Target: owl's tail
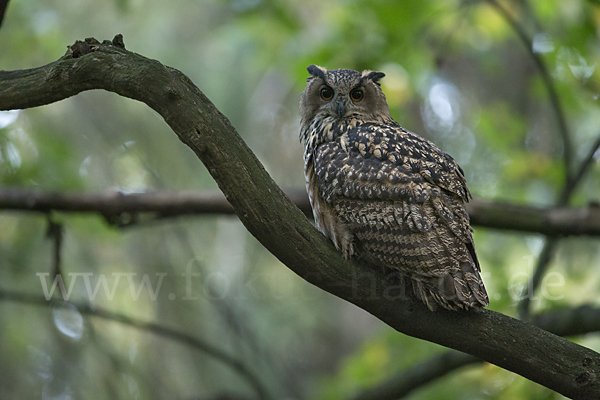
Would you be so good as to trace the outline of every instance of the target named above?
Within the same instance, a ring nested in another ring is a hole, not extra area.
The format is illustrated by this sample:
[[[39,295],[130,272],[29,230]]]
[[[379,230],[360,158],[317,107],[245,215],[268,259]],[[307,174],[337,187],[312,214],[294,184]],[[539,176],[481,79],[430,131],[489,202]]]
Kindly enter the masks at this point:
[[[427,305],[430,310],[434,311],[438,305],[446,309],[453,310],[475,308],[482,308],[489,305],[488,296],[481,277],[476,267],[472,263],[464,262],[460,264],[461,269],[453,273],[446,273],[439,277],[412,277],[412,283],[413,291],[417,298]]]

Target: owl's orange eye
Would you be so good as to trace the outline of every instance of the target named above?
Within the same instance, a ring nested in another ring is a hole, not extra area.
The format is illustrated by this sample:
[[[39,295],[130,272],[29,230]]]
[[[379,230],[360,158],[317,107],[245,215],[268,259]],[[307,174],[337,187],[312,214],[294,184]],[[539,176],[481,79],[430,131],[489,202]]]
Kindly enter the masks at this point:
[[[332,89],[329,87],[326,86],[320,89],[320,95],[322,99],[328,101],[332,99],[334,94]]]
[[[356,102],[360,101],[363,99],[364,95],[363,91],[360,89],[355,89],[351,91],[350,96],[351,99]]]

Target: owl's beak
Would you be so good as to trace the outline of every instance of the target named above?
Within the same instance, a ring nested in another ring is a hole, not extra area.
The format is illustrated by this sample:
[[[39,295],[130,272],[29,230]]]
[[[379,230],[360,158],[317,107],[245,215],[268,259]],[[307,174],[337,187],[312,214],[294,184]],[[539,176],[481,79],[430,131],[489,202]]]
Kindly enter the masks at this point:
[[[343,100],[339,100],[337,104],[337,113],[340,118],[343,118],[346,112],[346,109],[345,104]]]

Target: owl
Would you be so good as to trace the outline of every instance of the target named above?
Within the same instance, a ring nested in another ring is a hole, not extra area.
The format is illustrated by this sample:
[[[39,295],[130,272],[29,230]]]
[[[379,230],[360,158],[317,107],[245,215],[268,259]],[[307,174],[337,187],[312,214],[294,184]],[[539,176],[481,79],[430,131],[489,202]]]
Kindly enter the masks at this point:
[[[463,172],[454,159],[431,142],[403,128],[392,118],[379,81],[385,74],[368,70],[362,72],[346,69],[329,70],[312,64],[307,69],[310,74],[300,100],[301,125],[300,139],[304,147],[304,169],[307,189],[317,228],[332,241],[345,258],[356,256],[371,264],[400,272],[409,290],[433,312],[438,305],[449,310],[480,308],[489,305],[488,298],[481,276],[465,204],[470,198]]]

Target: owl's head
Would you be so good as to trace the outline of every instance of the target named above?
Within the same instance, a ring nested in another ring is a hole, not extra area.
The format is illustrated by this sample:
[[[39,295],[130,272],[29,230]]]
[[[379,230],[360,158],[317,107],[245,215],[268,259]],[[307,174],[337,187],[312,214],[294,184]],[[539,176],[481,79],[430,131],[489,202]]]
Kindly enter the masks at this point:
[[[308,124],[315,118],[323,119],[330,116],[333,120],[354,119],[361,121],[388,122],[391,118],[385,96],[381,90],[379,80],[384,77],[384,73],[367,70],[360,72],[348,69],[329,70],[315,65],[310,65],[307,69],[311,75],[308,79],[306,87],[301,97],[300,106],[300,111],[303,125]]]

